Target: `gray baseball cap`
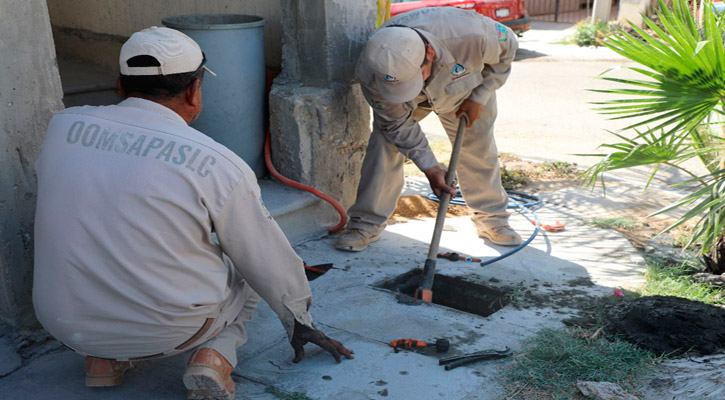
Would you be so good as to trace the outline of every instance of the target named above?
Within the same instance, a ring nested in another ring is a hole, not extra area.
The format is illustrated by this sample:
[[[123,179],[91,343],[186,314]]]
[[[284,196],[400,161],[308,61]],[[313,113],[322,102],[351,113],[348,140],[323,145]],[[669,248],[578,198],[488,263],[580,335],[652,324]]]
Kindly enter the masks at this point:
[[[422,91],[424,84],[422,77],[421,66],[425,58],[426,51],[424,42],[416,31],[407,27],[384,27],[375,32],[369,40],[363,52],[362,56],[374,73],[378,91],[388,101],[395,103],[404,103],[412,100]]]

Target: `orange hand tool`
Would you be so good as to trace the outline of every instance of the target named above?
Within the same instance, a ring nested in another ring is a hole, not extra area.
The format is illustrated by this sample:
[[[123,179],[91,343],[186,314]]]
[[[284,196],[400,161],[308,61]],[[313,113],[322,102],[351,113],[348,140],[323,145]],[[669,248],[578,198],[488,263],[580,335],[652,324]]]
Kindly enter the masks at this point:
[[[409,350],[417,348],[423,348],[431,346],[434,346],[437,352],[447,352],[449,348],[450,344],[447,339],[437,339],[435,343],[428,343],[424,341],[415,339],[407,338],[402,339],[397,339],[390,342],[390,346],[394,348],[396,352],[400,349],[407,349]]]
[[[559,232],[564,230],[565,228],[565,224],[557,220],[556,219],[555,224],[551,225],[544,224],[540,223],[539,226],[543,229],[550,232]],[[536,225],[536,221],[531,221],[532,225]]]

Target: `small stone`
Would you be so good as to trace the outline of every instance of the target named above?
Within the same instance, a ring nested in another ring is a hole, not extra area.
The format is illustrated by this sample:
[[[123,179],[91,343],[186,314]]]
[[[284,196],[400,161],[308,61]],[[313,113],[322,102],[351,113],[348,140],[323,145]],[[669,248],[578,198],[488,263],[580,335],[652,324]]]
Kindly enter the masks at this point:
[[[588,398],[596,400],[638,400],[637,397],[627,392],[615,383],[604,382],[581,381],[576,384],[582,394]]]
[[[322,379],[327,381],[331,381],[333,378],[331,376],[325,375],[321,377],[323,378]]]

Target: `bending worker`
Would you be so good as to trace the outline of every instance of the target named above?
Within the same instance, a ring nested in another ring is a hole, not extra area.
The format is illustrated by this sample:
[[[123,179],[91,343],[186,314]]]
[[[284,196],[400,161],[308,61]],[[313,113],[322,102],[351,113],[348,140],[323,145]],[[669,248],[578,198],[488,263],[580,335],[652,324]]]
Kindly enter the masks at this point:
[[[263,205],[254,172],[237,155],[200,132],[188,126],[202,111],[202,83],[206,69],[204,54],[191,38],[173,29],[153,27],[133,34],[121,49],[118,90],[128,98],[117,105],[101,107],[73,107],[60,112],[52,117],[37,165],[39,183],[35,231],[34,305],[39,322],[57,339],[85,357],[86,386],[113,386],[121,383],[125,371],[138,361],[173,355],[193,349],[182,377],[192,399],[232,399],[235,387],[230,374],[237,362],[236,349],[247,341],[245,323],[249,321],[261,296],[278,315],[291,341],[297,363],[304,355],[303,346],[310,341],[330,352],[339,363],[341,357],[352,358],[351,351],[313,327],[310,313],[311,295],[302,262]]]
[[[455,187],[445,184],[445,169],[440,167],[418,123],[431,111],[436,112],[452,143],[456,134],[459,117],[464,114],[469,118],[459,162],[458,173],[462,192],[466,202],[476,212],[472,219],[480,236],[498,245],[514,246],[522,243],[521,238],[508,224],[507,195],[502,186],[493,129],[497,112],[495,91],[506,82],[518,46],[515,34],[508,28],[482,15],[452,7],[440,8],[423,8],[399,15],[386,22],[369,40],[357,64],[356,74],[361,84],[363,94],[373,109],[374,126],[363,163],[356,201],[349,211],[350,221],[346,230],[338,239],[335,248],[348,251],[360,251],[379,238],[387,219],[392,215],[404,184],[403,167],[406,157],[410,158],[426,176],[434,193],[448,192],[455,196]]]

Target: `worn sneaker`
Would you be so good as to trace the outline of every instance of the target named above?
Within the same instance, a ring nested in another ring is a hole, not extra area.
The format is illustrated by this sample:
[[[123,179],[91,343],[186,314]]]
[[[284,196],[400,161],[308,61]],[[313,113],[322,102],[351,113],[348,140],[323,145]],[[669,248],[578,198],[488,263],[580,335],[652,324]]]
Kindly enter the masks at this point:
[[[186,365],[186,369],[183,376],[183,380],[188,392],[188,399],[221,400],[230,400],[234,398],[235,384],[231,378],[232,366],[223,356],[216,351],[210,348],[199,348],[192,353]]]
[[[486,239],[497,245],[508,246],[516,246],[522,244],[522,240],[519,234],[514,231],[509,225],[504,225],[502,226],[498,226],[487,228],[478,228],[477,231],[479,237]]]
[[[357,252],[363,250],[371,243],[376,241],[380,238],[380,234],[376,234],[362,229],[354,228],[348,228],[344,233],[339,236],[335,247],[340,250],[346,251]]]
[[[94,357],[90,356],[85,356],[85,370],[86,374],[85,385],[88,387],[107,387],[120,385],[123,380],[125,372],[134,366],[130,361],[119,361]]]

